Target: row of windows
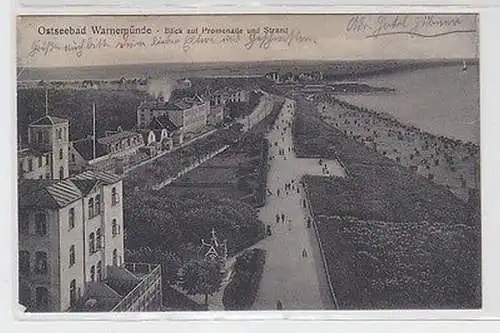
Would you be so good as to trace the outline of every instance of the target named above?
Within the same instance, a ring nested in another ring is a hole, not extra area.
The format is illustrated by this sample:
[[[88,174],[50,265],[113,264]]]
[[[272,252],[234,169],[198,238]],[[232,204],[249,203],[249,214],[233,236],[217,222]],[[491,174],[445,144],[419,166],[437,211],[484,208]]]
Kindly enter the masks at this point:
[[[33,269],[36,274],[47,274],[48,270],[47,257],[47,253],[42,251],[36,251],[35,254],[35,263]],[[31,259],[29,251],[19,251],[19,273],[27,275],[31,273]]]
[[[98,261],[96,266],[92,265],[90,269],[90,278],[92,282],[96,281],[100,281],[103,279],[102,266],[102,262],[100,261]],[[96,268],[97,266],[97,270]]]
[[[41,213],[37,213],[36,215],[35,213],[35,234],[39,235],[43,235],[42,236],[47,234],[47,217],[45,214]],[[30,227],[29,220],[27,216],[21,216],[20,230],[21,232],[26,234],[30,232],[29,227]]]
[[[48,289],[45,287],[35,287],[35,303],[34,305],[37,310],[47,310],[49,298],[48,293]],[[19,297],[20,303],[28,307],[31,307],[32,303],[31,287],[21,287],[20,290]]]
[[[103,236],[101,233],[101,229],[99,227],[94,235],[93,231],[89,236],[89,253],[90,255],[96,252],[102,248],[103,240],[102,242]]]
[[[35,234],[42,235],[47,235],[47,215],[43,213],[36,213],[35,216]],[[100,195],[98,195],[94,198],[90,198],[88,204],[89,215],[89,219],[100,214],[101,204]],[[29,219],[26,214],[21,214],[20,218],[21,220],[20,227],[20,231],[26,234],[30,232]],[[75,227],[75,208],[70,208],[68,212],[68,223],[69,231]],[[115,205],[119,202],[118,197],[118,193],[116,188],[112,188],[112,205]],[[116,225],[116,219],[113,219],[113,225]]]
[[[122,149],[128,148],[132,146],[138,145],[140,143],[139,138],[135,137],[134,137],[122,141],[111,146],[113,152],[114,151],[118,151]]]
[[[56,135],[57,139],[67,139],[67,132],[65,126],[64,128],[58,129],[56,129]]]
[[[101,200],[100,195],[96,195],[95,200],[94,198],[90,198],[88,201],[88,218],[90,219],[100,214],[101,208]]]

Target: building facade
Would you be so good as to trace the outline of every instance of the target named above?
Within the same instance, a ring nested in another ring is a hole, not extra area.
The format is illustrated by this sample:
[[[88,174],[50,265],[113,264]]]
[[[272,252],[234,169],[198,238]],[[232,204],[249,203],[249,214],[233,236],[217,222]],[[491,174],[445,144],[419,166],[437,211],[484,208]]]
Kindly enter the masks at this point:
[[[208,118],[210,111],[210,102],[196,95],[192,97],[184,97],[174,101],[170,101],[166,102],[161,99],[143,102],[137,109],[137,128],[142,129],[147,128],[150,123],[156,118],[167,116],[172,123],[185,135],[198,132],[206,127]]]
[[[62,159],[41,166],[42,171],[21,172],[18,182],[19,286],[19,302],[29,312],[95,311],[157,311],[162,305],[161,270],[158,265],[124,263],[123,212],[122,178],[114,174],[89,170],[70,177],[66,171],[59,174],[53,171],[68,170],[68,122],[51,118],[30,125],[30,149],[45,150],[50,158],[59,157],[59,149],[66,149]],[[21,160],[26,164],[27,154],[22,154]],[[44,173],[44,179],[36,176]]]
[[[18,174],[20,178],[31,179],[63,179],[69,177],[68,161],[70,152],[69,135],[69,123],[67,120],[47,115],[29,124],[28,129],[28,145],[18,150]]]

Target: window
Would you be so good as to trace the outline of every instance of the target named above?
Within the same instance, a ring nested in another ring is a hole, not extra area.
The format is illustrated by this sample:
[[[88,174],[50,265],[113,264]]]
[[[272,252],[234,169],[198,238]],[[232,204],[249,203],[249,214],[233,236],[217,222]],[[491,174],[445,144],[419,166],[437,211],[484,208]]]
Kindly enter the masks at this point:
[[[38,166],[39,168],[43,166],[43,156],[39,156],[38,159]]]
[[[112,205],[116,205],[118,202],[118,196],[117,191],[115,187],[113,187],[112,190]]]
[[[113,252],[113,256],[112,260],[113,262],[113,266],[117,266],[118,264],[118,256],[117,249],[114,249]]]
[[[36,299],[36,308],[39,309],[44,309],[47,307],[48,303],[48,292],[47,288],[43,287],[38,287],[35,289]]]
[[[94,217],[94,199],[92,198],[90,198],[88,202],[88,213],[89,219],[90,219]]]
[[[97,263],[97,281],[98,281],[102,280],[103,276],[102,275],[102,263],[103,262],[99,261]]]
[[[97,250],[101,249],[102,245],[102,239],[101,230],[99,227],[96,231],[96,248]]]
[[[25,212],[20,212],[19,215],[19,220],[20,232],[24,234],[28,234],[29,232],[30,221],[29,220],[29,215]]]
[[[36,234],[41,235],[46,235],[47,233],[47,219],[46,215],[42,213],[38,213],[35,217],[36,233]]]
[[[19,292],[19,299],[20,303],[24,305],[25,307],[29,308],[31,305],[32,300],[31,299],[31,291],[30,287],[26,286],[21,286]]]
[[[100,195],[98,195],[95,197],[94,208],[95,206],[94,211],[95,216],[100,214]]]
[[[29,158],[28,161],[28,171],[33,171],[33,162],[31,158]]]
[[[63,148],[59,149],[59,158],[61,161],[64,157],[63,149],[61,149]]]
[[[30,253],[27,251],[19,251],[19,273],[22,274],[29,274],[30,272]]]
[[[117,235],[118,233],[118,227],[116,219],[113,219],[112,222],[112,235],[113,237]]]
[[[65,178],[64,175],[65,171],[64,173],[64,167],[60,167],[59,174],[59,179],[63,179]]]
[[[90,277],[92,282],[96,281],[95,280],[95,266],[91,266],[90,273]]]
[[[70,230],[74,228],[75,226],[75,212],[74,208],[70,208],[69,210],[68,217],[68,222],[69,228]]]
[[[89,236],[89,254],[93,254],[95,251],[95,237],[94,233],[91,233]]]
[[[74,278],[70,283],[70,305],[71,307],[75,305],[76,303],[77,298],[76,295],[76,281]]]
[[[69,253],[69,265],[70,267],[74,265],[75,263],[75,245],[71,245]]]
[[[47,272],[47,254],[44,252],[38,251],[40,252],[36,252],[35,257],[35,272],[39,274],[46,274]]]

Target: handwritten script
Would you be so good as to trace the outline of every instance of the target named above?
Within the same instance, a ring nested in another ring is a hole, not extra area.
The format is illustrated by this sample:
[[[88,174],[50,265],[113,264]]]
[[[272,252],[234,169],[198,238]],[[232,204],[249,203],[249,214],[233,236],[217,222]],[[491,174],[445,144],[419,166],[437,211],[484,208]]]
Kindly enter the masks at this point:
[[[476,32],[475,21],[460,15],[354,15],[349,20],[345,28],[346,32],[352,34],[359,34],[366,38],[374,38],[395,35],[404,35],[423,38],[434,38],[452,34],[471,33]]]
[[[229,31],[225,30],[221,33],[213,33],[208,29],[193,29],[185,31],[180,29],[165,28],[163,31],[159,29],[149,34],[129,34],[109,35],[91,34],[96,29],[74,28],[68,28],[64,30],[39,30],[45,32],[70,32],[75,31],[84,32],[85,34],[67,36],[60,38],[54,34],[50,35],[46,34],[33,41],[28,52],[28,57],[32,58],[60,53],[80,58],[87,52],[94,50],[119,49],[126,50],[135,49],[168,48],[177,48],[187,53],[198,47],[232,45],[245,50],[257,49],[268,50],[274,47],[285,47],[289,48],[300,45],[313,46],[317,44],[316,39],[301,32],[283,27],[277,28],[259,27],[244,29],[239,28]]]

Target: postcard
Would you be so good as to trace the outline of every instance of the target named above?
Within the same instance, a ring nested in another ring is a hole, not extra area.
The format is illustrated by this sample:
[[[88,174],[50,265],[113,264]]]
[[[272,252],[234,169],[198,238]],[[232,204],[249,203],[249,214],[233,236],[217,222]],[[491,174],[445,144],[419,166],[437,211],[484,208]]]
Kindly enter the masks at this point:
[[[24,313],[155,312],[270,311],[311,310],[336,312],[344,310],[480,310],[484,303],[482,296],[479,47],[478,15],[473,13],[381,14],[344,14],[119,15],[23,16],[17,17],[17,170],[18,244],[17,305]]]

